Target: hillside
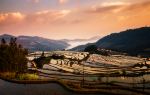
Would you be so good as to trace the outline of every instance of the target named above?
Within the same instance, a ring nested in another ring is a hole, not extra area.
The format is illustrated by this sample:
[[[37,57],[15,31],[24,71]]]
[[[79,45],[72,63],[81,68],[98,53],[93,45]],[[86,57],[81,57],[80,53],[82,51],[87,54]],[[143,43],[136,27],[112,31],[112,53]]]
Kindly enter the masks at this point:
[[[61,50],[66,48],[70,45],[65,42],[60,40],[53,40],[40,37],[34,36],[35,37],[29,36],[19,36],[15,38],[17,38],[17,43],[21,44],[23,47],[29,49],[29,51],[48,51],[57,50]],[[13,38],[16,37],[11,35],[5,34],[4,35],[0,35],[0,39],[4,38],[7,42],[9,41],[12,36]]]
[[[99,48],[103,48],[122,52],[127,52],[127,53],[135,55],[140,53],[147,52],[148,54],[148,51],[147,51],[150,47],[150,27],[141,27],[143,28],[131,29],[118,33],[114,33],[107,36],[106,36],[98,41],[97,40],[96,44]]]
[[[141,27],[143,28],[131,29],[117,33],[113,33],[104,37],[100,39],[95,43],[92,44],[95,44],[98,48],[102,48],[111,50],[115,51],[129,53],[127,54],[134,55],[142,54],[146,55],[150,55],[150,27]],[[70,50],[79,51],[84,51],[84,49],[88,46],[90,45],[88,44],[84,45],[81,45],[73,48]]]

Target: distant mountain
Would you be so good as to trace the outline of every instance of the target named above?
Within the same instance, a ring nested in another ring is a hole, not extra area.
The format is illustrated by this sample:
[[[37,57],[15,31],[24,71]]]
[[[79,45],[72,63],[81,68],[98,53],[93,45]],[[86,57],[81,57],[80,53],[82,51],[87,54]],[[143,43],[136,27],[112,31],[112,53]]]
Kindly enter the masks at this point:
[[[71,45],[66,49],[70,49],[75,47],[81,45],[82,48],[82,45],[90,43],[94,43],[100,39],[100,36],[96,36],[88,39],[75,39],[71,40],[65,39],[61,40],[67,42],[69,44]]]
[[[57,50],[61,50],[66,48],[70,45],[64,41],[58,40],[47,39],[45,38],[35,36],[31,37],[33,36],[19,36],[15,38],[17,38],[17,43],[21,44],[23,47],[29,49],[29,51],[46,51]],[[7,42],[9,41],[12,36],[13,38],[16,37],[11,35],[5,34],[4,35],[0,35],[0,39],[4,38]]]
[[[99,48],[109,49],[110,50],[122,52],[125,52],[131,55],[135,55],[144,53],[145,54],[149,54],[150,56],[150,27],[141,27],[143,28],[132,29],[128,29],[130,30],[123,31],[119,33],[113,33],[104,37],[100,39],[95,43],[92,44],[96,45]],[[79,51],[77,50],[82,51],[86,48],[84,47],[86,47],[91,44],[87,44],[85,45],[81,45],[71,49],[69,50]]]
[[[143,28],[131,29],[118,33],[114,33],[107,36],[106,36],[98,41],[97,40],[96,44],[99,48],[103,48],[117,51],[126,52],[130,54],[136,55],[137,54],[145,52],[149,53],[145,50],[149,50],[150,48],[150,27],[141,27]]]

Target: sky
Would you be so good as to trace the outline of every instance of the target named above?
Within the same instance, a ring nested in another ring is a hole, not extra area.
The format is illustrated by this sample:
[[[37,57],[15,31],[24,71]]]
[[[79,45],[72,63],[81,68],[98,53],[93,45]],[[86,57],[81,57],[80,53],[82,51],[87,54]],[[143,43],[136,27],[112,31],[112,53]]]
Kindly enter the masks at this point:
[[[9,34],[17,36],[20,35],[34,36],[38,36],[53,39],[87,39],[95,36],[99,36],[102,37],[107,35],[111,33],[118,32],[129,29],[147,26],[150,26],[150,0],[0,0],[0,35],[3,34]]]

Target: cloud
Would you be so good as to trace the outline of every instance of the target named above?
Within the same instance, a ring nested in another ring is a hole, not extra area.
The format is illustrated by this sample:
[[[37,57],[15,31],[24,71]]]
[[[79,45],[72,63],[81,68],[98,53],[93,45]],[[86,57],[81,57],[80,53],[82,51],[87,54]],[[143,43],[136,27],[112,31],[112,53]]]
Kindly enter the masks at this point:
[[[103,7],[105,6],[93,7],[91,8],[85,11],[85,12],[90,13],[104,13],[113,11],[113,10],[121,8],[122,7],[118,5],[114,5],[112,6],[107,6]]]
[[[66,37],[67,35],[71,38],[75,36],[78,37],[79,35],[87,37],[88,36],[100,34],[105,35],[113,31],[118,31],[122,30],[122,28],[126,29],[127,28],[139,26],[150,25],[150,11],[149,13],[150,7],[150,2],[139,2],[141,3],[135,2],[131,3],[117,2],[104,2],[106,3],[101,3],[97,5],[93,6],[82,7],[73,9],[59,10],[43,10],[38,12],[30,13],[27,14],[18,12],[0,13],[0,32],[3,31],[14,31],[14,33],[22,33],[38,35],[44,35],[47,37],[51,36],[59,38],[60,37]]]
[[[41,1],[39,0],[29,0],[30,2],[35,3],[39,3]]]
[[[36,12],[36,13],[29,16],[27,17],[31,19],[29,20],[34,20],[35,22],[42,23],[56,23],[62,20],[63,18],[64,20],[64,17],[68,15],[70,12],[70,10],[62,10],[56,11],[52,10],[50,11],[46,11]]]
[[[150,7],[150,1],[146,1],[144,2],[140,3],[142,2],[139,3],[131,4],[125,7],[123,11],[131,11],[136,10],[140,12],[138,9],[146,10],[146,8]]]
[[[13,12],[11,13],[0,13],[0,25],[5,25],[9,24],[7,25],[11,24],[15,24],[21,21],[25,18],[25,15],[20,13],[21,12]]]
[[[125,5],[129,5],[130,3],[118,1],[116,2],[104,2],[99,5],[106,7],[107,6],[116,6]]]
[[[108,13],[113,12],[115,12],[113,13],[121,11],[123,7],[124,8],[126,6],[131,5],[129,3],[125,2],[102,2],[104,3],[100,3],[99,5],[90,6],[92,7],[83,10],[83,12],[88,14],[99,13],[97,14],[101,13],[105,13],[110,12]]]
[[[60,4],[64,4],[68,2],[70,0],[59,0],[59,1]]]
[[[17,12],[5,13],[0,13],[0,25],[8,25],[8,26],[12,24],[20,23],[33,24],[33,23],[42,24],[58,23],[62,20],[63,20],[64,17],[68,15],[71,11],[69,10],[44,10],[46,11],[41,11],[30,14],[25,14]]]
[[[150,15],[150,11],[149,13],[150,7],[150,1],[146,1],[146,2],[131,4],[133,5],[129,5],[123,8],[121,12],[120,11],[121,16],[119,18],[120,21],[124,21],[122,20],[130,22],[133,21],[135,23],[136,21],[136,24],[139,23],[137,24],[141,23],[145,23],[145,24],[149,21],[150,17],[149,19]]]
[[[40,0],[32,0],[36,3],[39,3]]]
[[[108,17],[113,15],[111,14],[118,14],[114,17],[118,17],[119,20],[125,20],[123,19],[128,18],[132,15],[130,14],[125,13],[129,11],[133,14],[133,13],[136,14],[134,10],[139,11],[137,10],[141,10],[142,11],[144,7],[144,10],[146,10],[148,6],[149,8],[150,2],[146,2],[140,3],[131,4],[123,2],[104,2],[97,6],[93,6],[88,8],[82,8],[74,10],[75,9],[69,10],[45,10],[29,14],[24,14],[19,12],[1,13],[0,14],[0,25],[9,25],[18,23],[35,24],[62,24],[64,21],[64,23],[73,24],[77,24],[85,22],[90,16],[92,18],[93,16],[90,15],[94,15],[95,16],[99,19],[107,18]],[[96,14],[104,14],[103,17],[100,17]],[[60,1],[61,3],[67,1]]]
[[[131,13],[138,14],[134,12],[137,11],[141,10],[140,12],[148,9],[149,6],[150,8],[150,2],[146,2],[131,4],[123,2],[104,2],[97,6],[93,6],[88,8],[82,8],[75,10],[74,9],[70,10],[45,10],[29,14],[24,14],[19,12],[1,13],[0,14],[0,25],[9,25],[15,23],[13,24],[19,23],[23,23],[30,24],[34,23],[41,24],[56,24],[64,22],[66,23],[73,24],[78,24],[83,22],[87,20],[87,18],[91,17],[93,17],[88,15],[93,15],[97,17],[100,19],[105,18],[109,16],[112,16],[112,14],[118,14],[115,16],[119,18],[118,19],[122,20],[131,16]],[[102,17],[96,16],[98,14],[104,14],[105,17]],[[62,0],[61,3],[67,1]],[[131,12],[130,13],[130,14],[127,13]]]
[[[146,2],[135,3],[123,2],[104,2],[97,6],[93,6],[90,8],[84,10],[83,12],[88,13],[86,14],[101,13],[118,13],[121,12],[119,13],[123,12],[121,13],[129,11],[134,12],[134,10],[139,11],[139,8],[142,12],[142,10],[146,10],[146,8],[150,7],[150,1],[146,1]]]

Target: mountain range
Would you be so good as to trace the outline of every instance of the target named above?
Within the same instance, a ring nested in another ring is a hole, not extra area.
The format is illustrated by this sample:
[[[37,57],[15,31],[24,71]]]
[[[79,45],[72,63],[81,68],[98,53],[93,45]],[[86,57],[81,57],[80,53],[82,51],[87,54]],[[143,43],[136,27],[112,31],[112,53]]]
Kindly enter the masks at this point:
[[[146,53],[150,54],[150,27],[140,27],[142,28],[133,29],[129,29],[125,31],[122,31],[117,33],[113,33],[102,38],[98,37],[94,37],[89,39],[77,39],[71,40],[67,39],[57,40],[48,39],[36,36],[20,36],[16,37],[11,35],[6,34],[0,35],[0,39],[4,38],[7,42],[9,41],[11,37],[16,38],[17,38],[17,43],[21,44],[23,47],[29,49],[29,51],[46,51],[59,50],[68,49],[72,51],[84,51],[84,50],[87,46],[94,45],[98,47],[98,48],[107,49],[120,52],[124,52],[133,55],[131,54],[136,55],[140,53]]]
[[[71,48],[79,45],[91,42],[96,42],[99,38],[100,37],[95,37],[87,39],[75,39],[71,40],[67,39],[57,40],[49,39],[41,37],[35,36],[17,36],[17,37],[12,35],[4,34],[2,35],[0,35],[0,41],[3,37],[8,43],[11,37],[12,38],[17,38],[17,43],[22,45],[23,47],[28,49],[30,51],[46,51],[61,50]]]
[[[150,27],[140,27],[142,28],[133,29],[129,29],[125,31],[122,31],[118,33],[113,33],[102,38],[97,41],[97,42],[89,44],[81,45],[73,48],[70,50],[79,51],[84,51],[84,49],[88,46],[92,44],[92,45],[96,45],[99,48],[107,49],[121,52],[125,52],[132,55],[136,55],[140,53],[149,53],[150,55]]]
[[[33,36],[20,36],[16,37],[11,35],[5,34],[1,35],[0,34],[0,39],[4,38],[8,43],[11,37],[12,38],[17,38],[17,43],[22,45],[23,47],[28,49],[30,51],[48,51],[57,50],[61,50],[66,48],[70,45],[69,44],[65,42],[60,40],[56,40],[48,39],[40,37],[35,36],[31,37]]]
[[[95,43],[97,47],[101,48],[108,49],[121,52],[124,52],[135,55],[140,53],[147,52],[147,54],[150,49],[150,27],[142,27],[140,28],[135,29],[131,29],[124,31],[123,31],[119,33],[113,33],[109,35],[104,37]]]

